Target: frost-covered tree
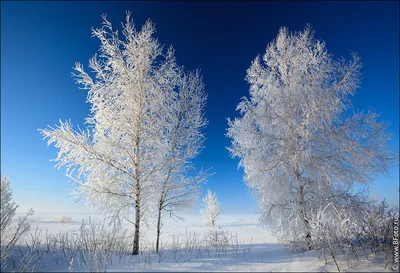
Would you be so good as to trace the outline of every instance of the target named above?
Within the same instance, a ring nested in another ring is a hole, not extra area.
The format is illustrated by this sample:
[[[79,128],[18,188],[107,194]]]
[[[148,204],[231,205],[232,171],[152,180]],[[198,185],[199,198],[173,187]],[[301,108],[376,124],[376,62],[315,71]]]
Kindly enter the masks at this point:
[[[200,74],[197,72],[181,76],[179,87],[175,93],[167,111],[163,116],[165,120],[164,135],[164,142],[166,143],[164,156],[165,162],[163,171],[160,174],[160,178],[155,188],[156,192],[157,222],[156,252],[158,253],[160,236],[162,225],[162,214],[167,211],[173,216],[173,211],[188,208],[193,204],[198,193],[199,187],[206,180],[208,176],[206,172],[201,171],[195,176],[188,176],[187,174],[193,167],[190,161],[198,155],[202,146],[204,139],[204,135],[201,130],[204,128],[207,122],[204,116],[204,110],[206,102],[206,95]]]
[[[209,226],[214,227],[217,218],[220,214],[220,209],[216,193],[212,193],[209,189],[207,194],[203,199],[202,207],[200,211],[203,216],[204,221],[207,226]]]
[[[0,232],[1,236],[0,245],[0,270],[8,270],[11,268],[7,268],[7,264],[6,260],[12,253],[12,249],[18,241],[30,231],[29,217],[33,215],[33,210],[31,209],[23,216],[18,218],[16,225],[13,225],[13,220],[15,216],[18,205],[13,201],[12,194],[12,190],[9,181],[7,177],[1,177],[0,200]]]
[[[74,131],[70,122],[62,122],[55,128],[39,130],[44,138],[48,138],[48,145],[54,143],[59,150],[56,160],[56,167],[66,166],[66,173],[76,184],[75,192],[89,203],[98,207],[100,211],[119,219],[122,218],[134,224],[134,237],[132,254],[136,255],[139,251],[139,235],[141,222],[146,223],[150,207],[153,203],[154,181],[159,178],[159,172],[165,168],[165,139],[163,135],[165,128],[165,115],[170,109],[170,105],[174,99],[174,90],[181,84],[182,69],[175,64],[174,49],[170,48],[165,54],[161,45],[153,36],[155,29],[151,22],[147,21],[140,31],[136,30],[130,17],[128,12],[123,27],[124,40],[119,38],[118,31],[113,30],[112,25],[103,14],[103,27],[92,30],[92,34],[100,40],[99,56],[95,55],[89,62],[89,66],[95,73],[93,77],[84,71],[83,66],[77,62],[75,66],[77,83],[83,86],[88,92],[87,102],[91,104],[90,114],[86,121],[89,129]]]
[[[389,124],[378,121],[378,115],[372,111],[350,113],[351,107],[350,96],[354,94],[359,84],[361,66],[358,58],[355,54],[352,61],[336,60],[328,53],[324,42],[315,39],[311,28],[307,27],[304,31],[292,33],[285,28],[281,28],[276,39],[269,44],[262,58],[256,57],[247,71],[246,79],[250,85],[250,98],[243,98],[237,108],[240,112],[240,117],[230,120],[227,135],[233,140],[229,149],[232,156],[240,158],[239,166],[244,167],[244,178],[247,185],[257,197],[262,214],[261,223],[277,232],[286,232],[290,240],[307,240],[311,238],[309,222],[311,210],[325,199],[337,195],[335,188],[352,187],[355,183],[364,184],[371,182],[376,174],[385,173],[396,158],[388,147],[389,135],[384,131]]]

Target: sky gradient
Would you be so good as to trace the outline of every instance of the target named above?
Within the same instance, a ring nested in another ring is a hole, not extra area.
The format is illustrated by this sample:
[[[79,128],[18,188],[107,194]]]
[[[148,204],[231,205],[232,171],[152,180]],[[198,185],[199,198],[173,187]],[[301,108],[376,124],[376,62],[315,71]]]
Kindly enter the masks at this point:
[[[390,144],[392,149],[399,152],[399,3],[395,1],[363,2],[232,2],[90,2],[7,2],[1,1],[1,174],[10,177],[16,202],[24,209],[31,207],[39,212],[72,211],[83,210],[83,206],[68,199],[71,188],[63,169],[57,170],[49,160],[56,157],[57,148],[47,147],[37,129],[57,124],[59,119],[63,120],[70,119],[73,124],[83,127],[84,119],[88,114],[90,105],[86,103],[86,91],[80,90],[71,76],[72,68],[75,62],[80,62],[87,68],[89,58],[98,51],[99,41],[91,36],[91,27],[101,27],[101,14],[105,13],[115,28],[120,28],[126,10],[130,10],[136,27],[141,27],[148,17],[156,24],[156,36],[161,44],[175,47],[178,64],[189,70],[201,69],[208,95],[206,114],[209,124],[206,130],[205,150],[194,161],[196,167],[212,168],[213,174],[206,187],[217,193],[222,208],[225,213],[244,213],[258,210],[255,202],[242,181],[243,169],[237,169],[238,159],[231,159],[226,148],[231,143],[225,136],[228,117],[233,118],[239,114],[235,109],[241,98],[248,95],[249,87],[244,78],[252,60],[259,54],[263,54],[268,43],[275,38],[280,27],[285,26],[294,31],[302,30],[308,22],[316,32],[316,37],[326,42],[328,51],[336,57],[350,58],[352,52],[358,53],[363,64],[361,87],[353,98],[354,108],[380,112],[383,119],[391,123],[389,130],[394,138]],[[378,176],[370,190],[393,204],[398,204],[399,176],[399,166],[394,166],[387,176]]]

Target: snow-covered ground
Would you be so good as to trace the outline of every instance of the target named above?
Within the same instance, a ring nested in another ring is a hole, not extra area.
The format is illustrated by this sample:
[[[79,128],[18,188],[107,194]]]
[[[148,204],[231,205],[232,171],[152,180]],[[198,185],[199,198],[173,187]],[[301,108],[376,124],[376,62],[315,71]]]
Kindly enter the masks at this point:
[[[184,215],[185,221],[176,221],[166,216],[162,232],[160,254],[154,253],[155,231],[149,227],[143,226],[142,231],[141,244],[142,252],[139,256],[124,255],[114,256],[111,263],[107,266],[107,271],[112,272],[157,271],[195,271],[239,271],[244,272],[254,271],[263,272],[286,271],[299,271],[316,272],[337,271],[336,266],[331,259],[326,266],[314,251],[308,252],[301,257],[295,254],[291,254],[285,249],[279,245],[275,237],[267,231],[258,226],[258,214],[244,215],[221,215],[217,222],[218,226],[217,230],[222,231],[233,239],[227,247],[219,248],[199,249],[194,246],[191,250],[187,248],[188,238],[196,238],[203,241],[204,236],[210,229],[204,226],[200,215],[190,215]],[[88,219],[88,215],[76,215],[68,216],[54,214],[36,215],[32,222],[32,232],[42,229],[41,237],[44,238],[46,230],[50,233],[68,232],[72,233],[79,230],[82,218]],[[64,257],[60,250],[60,253],[47,254],[43,251],[41,261],[35,266],[35,271],[56,272],[91,270],[87,267],[80,267],[77,257],[71,264],[70,258]],[[370,261],[360,258],[360,261],[348,263],[342,260],[339,264],[341,271],[367,272],[390,271],[390,265],[384,270],[384,257],[370,257]],[[133,229],[129,223],[125,225],[128,230]],[[32,240],[26,236],[25,241]],[[96,270],[97,265],[91,269]]]

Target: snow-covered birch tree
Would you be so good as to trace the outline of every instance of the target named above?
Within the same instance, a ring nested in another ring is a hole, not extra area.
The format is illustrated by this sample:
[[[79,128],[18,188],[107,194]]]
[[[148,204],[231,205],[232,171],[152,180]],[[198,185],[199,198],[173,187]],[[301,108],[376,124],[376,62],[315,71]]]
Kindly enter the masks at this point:
[[[202,207],[200,211],[203,216],[205,224],[208,226],[214,227],[215,225],[216,220],[220,214],[220,209],[216,193],[212,193],[209,189],[207,193],[207,194],[203,199]]]
[[[136,30],[128,12],[123,27],[123,40],[103,14],[103,27],[92,30],[92,34],[100,40],[99,56],[95,55],[88,63],[94,73],[93,77],[85,72],[82,65],[78,63],[74,66],[77,72],[74,76],[78,84],[88,91],[87,102],[91,104],[90,114],[86,121],[88,129],[74,131],[70,122],[62,122],[55,128],[39,130],[44,138],[48,138],[48,145],[53,144],[59,149],[56,167],[66,167],[66,173],[76,184],[75,192],[79,197],[96,206],[101,211],[119,219],[123,218],[134,225],[134,236],[132,254],[137,255],[139,251],[139,240],[140,224],[145,221],[152,203],[154,181],[159,178],[159,172],[165,168],[165,146],[163,134],[165,120],[162,115],[169,110],[174,91],[180,83],[182,69],[177,66],[172,47],[165,54],[161,45],[153,36],[155,29],[153,24],[148,20],[140,31]]]
[[[192,206],[197,196],[200,185],[205,182],[208,176],[207,172],[201,171],[195,176],[188,176],[187,174],[193,167],[190,161],[198,155],[202,146],[204,139],[204,135],[201,130],[206,126],[207,122],[204,116],[204,110],[206,103],[206,95],[203,82],[199,72],[182,75],[179,86],[173,97],[172,102],[169,106],[169,111],[164,114],[165,121],[164,140],[166,144],[164,154],[165,158],[165,167],[160,174],[160,178],[155,188],[156,192],[157,222],[156,252],[158,253],[162,224],[162,214],[168,211],[172,217],[174,211],[184,209]]]
[[[244,167],[244,180],[258,200],[262,214],[260,222],[274,231],[288,235],[290,240],[311,240],[309,221],[312,207],[317,204],[321,205],[320,201],[336,195],[335,188],[352,187],[355,183],[366,184],[373,181],[374,176],[379,173],[386,173],[391,163],[398,158],[387,146],[391,136],[384,131],[389,124],[379,121],[379,115],[371,111],[350,113],[352,108],[350,96],[354,94],[360,82],[360,60],[355,54],[350,62],[335,59],[327,51],[325,43],[314,38],[312,29],[308,27],[303,31],[293,33],[282,27],[276,39],[269,44],[262,58],[257,56],[247,71],[246,79],[250,85],[249,98],[244,97],[237,107],[241,116],[229,121],[227,136],[233,141],[228,149],[233,157],[240,158],[239,166]]]

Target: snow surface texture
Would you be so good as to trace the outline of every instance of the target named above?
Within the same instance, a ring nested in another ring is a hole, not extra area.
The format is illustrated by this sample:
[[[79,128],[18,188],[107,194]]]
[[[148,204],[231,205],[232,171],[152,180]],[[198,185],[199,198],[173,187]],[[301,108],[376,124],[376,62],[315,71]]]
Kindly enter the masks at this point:
[[[322,259],[318,259],[318,254],[312,251],[308,252],[303,256],[290,255],[288,251],[279,245],[276,239],[272,234],[258,226],[258,214],[244,215],[221,215],[214,229],[203,225],[201,215],[183,215],[185,221],[176,221],[167,217],[161,239],[160,254],[154,252],[156,233],[155,229],[143,228],[144,235],[141,240],[141,251],[139,255],[133,256],[129,254],[129,248],[126,255],[114,255],[106,270],[110,272],[127,272],[146,271],[151,272],[164,271],[181,272],[212,271],[271,272],[276,271],[337,272],[336,265],[330,260],[326,266]],[[42,258],[35,267],[35,272],[99,271],[101,266],[95,263],[90,266],[82,266],[77,255],[72,262],[70,256],[65,257],[62,251],[51,251],[47,254],[43,249],[41,254]],[[71,233],[78,232],[83,215],[73,215],[68,223],[59,222],[56,215],[48,215],[44,217],[36,214],[32,223],[32,233],[35,233],[35,228],[42,229],[41,237],[44,244],[46,232],[56,234],[60,232],[67,232]],[[342,259],[339,264],[342,271],[355,272],[390,272],[390,264],[385,270],[384,265],[384,257],[370,257],[370,261],[362,260],[348,264]],[[217,231],[234,239],[230,240],[225,247],[199,248],[195,245],[204,243],[205,235]],[[126,225],[128,234],[132,234],[131,225]],[[31,238],[26,237],[21,242],[26,241],[31,242]],[[84,221],[88,220],[87,214]],[[18,255],[18,249],[14,255]]]

